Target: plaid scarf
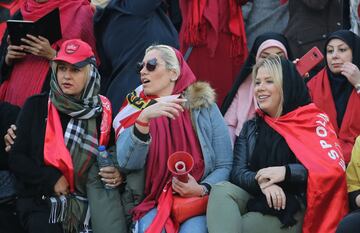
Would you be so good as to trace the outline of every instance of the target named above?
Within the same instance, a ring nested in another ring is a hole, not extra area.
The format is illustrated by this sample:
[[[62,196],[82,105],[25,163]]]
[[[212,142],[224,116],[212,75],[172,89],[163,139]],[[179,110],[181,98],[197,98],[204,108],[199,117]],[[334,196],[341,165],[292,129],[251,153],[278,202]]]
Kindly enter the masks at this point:
[[[50,93],[49,112],[48,121],[53,120],[50,116],[51,111],[59,111],[72,117],[67,126],[64,135],[64,141],[71,157],[73,169],[71,176],[64,174],[70,184],[70,190],[75,193],[66,197],[69,199],[67,205],[66,216],[63,223],[64,232],[78,232],[85,219],[87,209],[86,192],[86,183],[89,169],[95,161],[98,152],[97,148],[99,143],[96,125],[96,117],[100,115],[103,110],[99,93],[100,87],[100,76],[95,66],[90,63],[89,79],[79,100],[63,93],[57,81],[55,69],[52,75],[50,85],[51,90]],[[45,152],[45,161],[48,155]],[[79,196],[86,199],[78,198]]]

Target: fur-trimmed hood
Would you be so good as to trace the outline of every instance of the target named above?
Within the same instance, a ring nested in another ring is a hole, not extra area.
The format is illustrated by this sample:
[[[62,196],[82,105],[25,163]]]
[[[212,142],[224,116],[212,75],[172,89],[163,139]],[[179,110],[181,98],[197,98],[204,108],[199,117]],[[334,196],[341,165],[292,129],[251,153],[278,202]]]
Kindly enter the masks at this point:
[[[183,97],[187,99],[188,100],[184,105],[185,108],[192,109],[208,108],[209,107],[214,103],[215,103],[216,95],[215,90],[211,87],[209,83],[201,81],[198,81],[189,86],[183,93]]]

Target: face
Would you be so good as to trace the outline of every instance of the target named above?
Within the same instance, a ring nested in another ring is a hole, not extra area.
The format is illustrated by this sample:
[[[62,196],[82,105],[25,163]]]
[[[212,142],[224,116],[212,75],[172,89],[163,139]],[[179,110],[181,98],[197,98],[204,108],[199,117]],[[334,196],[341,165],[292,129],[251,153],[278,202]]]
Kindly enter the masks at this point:
[[[285,55],[283,51],[278,47],[271,47],[267,48],[262,51],[261,52],[259,58],[256,59],[256,62],[261,61],[259,60],[264,59],[268,57],[269,55],[276,54],[282,57],[285,57]]]
[[[279,87],[275,84],[274,79],[274,78],[270,76],[268,71],[263,67],[259,67],[257,75],[255,81],[255,88],[254,86],[255,97],[260,108],[263,111],[272,117],[276,117],[277,112],[281,101],[281,96]]]
[[[171,95],[174,87],[175,86],[176,74],[175,72],[167,69],[165,65],[165,61],[161,57],[159,51],[155,50],[150,50],[145,56],[143,60],[144,66],[140,71],[141,81],[143,85],[144,93],[147,95],[155,95],[160,97],[163,96]],[[149,71],[146,64],[149,62],[154,66],[154,58],[156,58],[156,65],[154,70],[150,69]],[[170,80],[173,79],[174,81]]]
[[[58,83],[60,87],[64,94],[72,96],[79,99],[86,85],[88,80],[88,76],[87,67],[78,68],[68,63],[59,63],[57,67],[57,77]]]
[[[328,66],[331,72],[336,73],[341,73],[341,69],[344,63],[347,62],[352,62],[352,51],[350,47],[343,41],[339,39],[331,39],[326,48],[326,57]]]

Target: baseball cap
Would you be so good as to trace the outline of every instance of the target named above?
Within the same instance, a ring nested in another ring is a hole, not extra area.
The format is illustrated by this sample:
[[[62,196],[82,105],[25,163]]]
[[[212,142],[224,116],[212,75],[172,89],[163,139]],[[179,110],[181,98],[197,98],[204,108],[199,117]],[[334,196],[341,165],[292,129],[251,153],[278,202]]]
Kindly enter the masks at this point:
[[[90,63],[96,65],[95,62],[96,64],[94,57],[95,57],[91,47],[85,42],[79,39],[70,39],[72,40],[67,40],[63,42],[57,54],[53,60],[54,61],[61,61],[69,63],[79,68],[80,68]]]

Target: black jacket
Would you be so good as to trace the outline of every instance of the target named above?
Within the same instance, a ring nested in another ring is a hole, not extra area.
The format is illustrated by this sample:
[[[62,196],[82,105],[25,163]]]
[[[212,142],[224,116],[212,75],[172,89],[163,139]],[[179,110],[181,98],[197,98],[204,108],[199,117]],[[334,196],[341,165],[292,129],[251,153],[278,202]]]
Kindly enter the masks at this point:
[[[233,166],[230,178],[231,182],[245,190],[249,193],[253,195],[257,195],[261,194],[260,187],[255,179],[256,173],[250,169],[251,161],[251,157],[253,153],[256,142],[257,133],[256,122],[256,118],[253,118],[245,123],[239,136],[236,138],[234,148],[234,157]],[[287,165],[285,182],[288,184],[294,184],[299,185],[304,187],[304,190],[306,190],[307,174],[307,170],[302,164],[298,163],[290,164]]]

